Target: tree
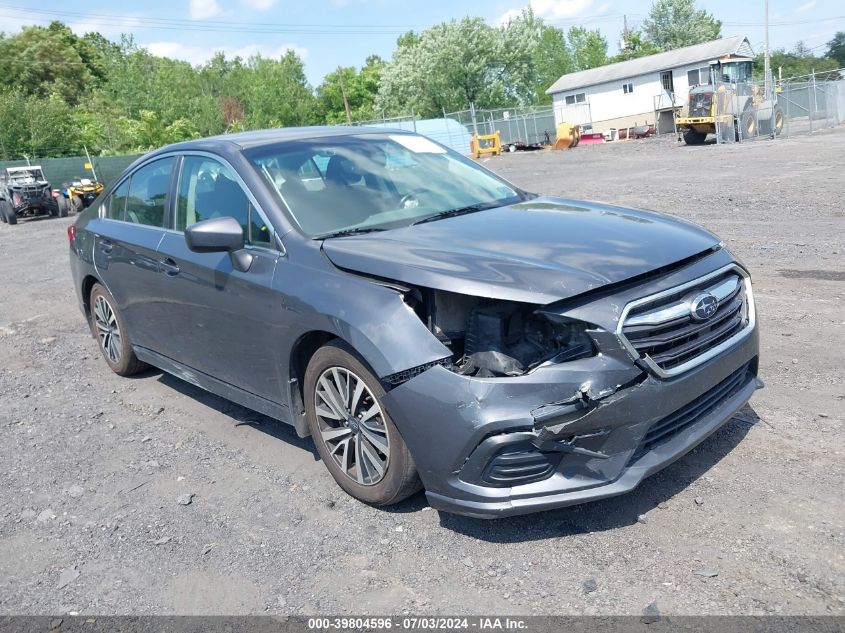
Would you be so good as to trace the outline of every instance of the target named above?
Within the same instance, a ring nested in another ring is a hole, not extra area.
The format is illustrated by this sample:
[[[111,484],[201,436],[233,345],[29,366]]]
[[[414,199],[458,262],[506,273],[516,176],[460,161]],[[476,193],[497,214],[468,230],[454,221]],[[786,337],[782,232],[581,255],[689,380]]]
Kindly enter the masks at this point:
[[[798,42],[792,50],[776,49],[770,53],[770,61],[773,75],[776,79],[780,75],[785,79],[793,77],[805,76],[815,72],[817,73],[836,69],[840,66],[836,60],[825,57],[816,57],[802,42]],[[759,79],[763,79],[764,66],[763,53],[757,55],[754,66],[754,76]]]
[[[652,6],[648,15],[641,25],[646,41],[662,50],[669,50],[697,44],[717,39],[721,36],[721,22],[705,11],[697,9],[694,0],[656,0]]]
[[[550,104],[553,98],[544,92],[563,75],[573,71],[573,61],[567,44],[565,32],[561,29],[547,25],[543,25],[540,31],[538,41],[533,54],[533,61],[536,74],[536,78],[534,91],[535,95],[534,100],[536,104]]]
[[[343,98],[344,91],[349,104],[351,117],[355,122],[375,118],[374,106],[382,71],[386,63],[377,55],[369,56],[360,71],[353,67],[344,67],[326,75],[321,85],[316,88],[316,96],[320,118],[329,124],[346,122],[346,113]],[[340,87],[341,72],[343,80],[343,91]]]
[[[828,58],[836,61],[837,65],[841,68],[845,67],[845,31],[838,31],[828,45],[828,50],[825,56]]]
[[[598,29],[590,30],[583,27],[574,26],[569,29],[567,36],[569,49],[572,60],[573,71],[580,71],[604,65],[609,61],[607,55],[608,46],[607,42]]]
[[[660,48],[644,38],[643,34],[638,31],[631,31],[626,36],[621,49],[619,53],[611,59],[611,62],[616,62],[625,61],[651,55],[662,52]]]
[[[455,20],[438,24],[413,37],[403,36],[397,49],[382,73],[376,109],[393,114],[409,114],[413,111],[420,116],[440,116],[444,112],[468,109],[470,102],[481,108],[500,107],[531,100],[536,82],[532,61],[534,46],[530,27],[520,17],[501,27],[492,27],[480,18],[465,17],[459,21]]]
[[[24,27],[18,34],[0,39],[0,84],[18,89],[27,95],[34,95],[45,99],[52,95],[57,95],[67,103],[72,105],[76,104],[84,93],[102,80],[105,73],[98,49],[91,43],[76,36],[65,26],[59,22],[53,22],[47,27],[34,26]]]

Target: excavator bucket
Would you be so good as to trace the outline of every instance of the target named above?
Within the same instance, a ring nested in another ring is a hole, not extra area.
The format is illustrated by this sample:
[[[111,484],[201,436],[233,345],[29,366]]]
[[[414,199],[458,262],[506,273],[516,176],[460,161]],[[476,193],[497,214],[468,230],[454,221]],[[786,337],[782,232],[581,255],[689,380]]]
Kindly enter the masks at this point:
[[[556,131],[556,139],[552,149],[559,150],[574,148],[579,144],[580,138],[580,127],[564,122],[557,126]]]

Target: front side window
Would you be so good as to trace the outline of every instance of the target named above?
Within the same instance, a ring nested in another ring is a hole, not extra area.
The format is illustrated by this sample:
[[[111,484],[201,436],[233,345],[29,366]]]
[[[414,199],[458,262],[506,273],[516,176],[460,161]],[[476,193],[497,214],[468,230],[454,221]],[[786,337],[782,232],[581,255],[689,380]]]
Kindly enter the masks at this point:
[[[200,221],[220,217],[233,217],[244,228],[245,242],[269,247],[272,241],[270,228],[253,206],[230,168],[219,161],[210,157],[188,155],[184,158],[180,176],[174,228],[181,231]]]
[[[174,160],[171,156],[145,165],[133,173],[129,181],[128,194],[125,206],[124,220],[133,223],[159,227],[163,227],[167,196]]]
[[[285,142],[249,150],[246,156],[280,197],[304,233],[312,238],[347,230],[377,230],[402,226],[459,209],[496,206],[521,200],[519,191],[470,160],[423,137],[411,134],[363,134]]]

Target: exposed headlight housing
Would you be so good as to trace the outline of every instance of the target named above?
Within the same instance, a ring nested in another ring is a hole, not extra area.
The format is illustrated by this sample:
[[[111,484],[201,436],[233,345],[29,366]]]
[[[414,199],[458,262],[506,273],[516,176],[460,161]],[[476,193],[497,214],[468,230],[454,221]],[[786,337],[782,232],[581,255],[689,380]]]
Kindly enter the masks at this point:
[[[457,364],[457,369],[460,373],[481,376],[514,376],[523,374],[544,362],[566,362],[591,356],[596,353],[593,341],[587,333],[588,324],[538,310],[534,306],[505,302],[495,302],[473,308],[468,317],[463,357]]]

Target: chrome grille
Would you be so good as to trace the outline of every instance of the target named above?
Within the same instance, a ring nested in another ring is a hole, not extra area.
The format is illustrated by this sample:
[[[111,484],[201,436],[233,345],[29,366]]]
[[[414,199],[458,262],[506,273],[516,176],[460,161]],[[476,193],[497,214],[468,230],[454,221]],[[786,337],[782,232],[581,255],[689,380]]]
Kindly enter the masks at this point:
[[[682,373],[718,354],[747,334],[754,327],[754,314],[750,283],[747,274],[737,266],[732,265],[686,284],[633,302],[627,305],[623,313],[618,332],[620,339],[635,359],[643,359],[658,376],[667,377]],[[694,319],[691,305],[700,294],[712,294],[719,301],[714,314],[703,320]]]

